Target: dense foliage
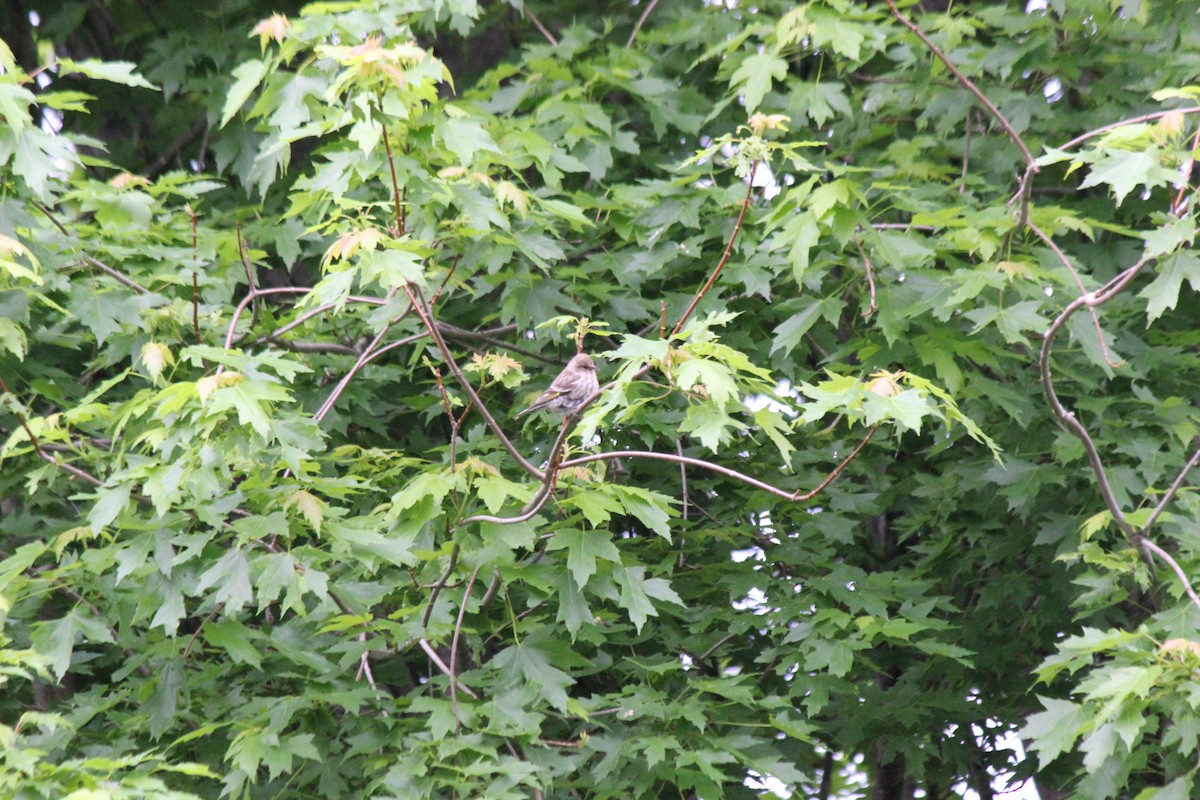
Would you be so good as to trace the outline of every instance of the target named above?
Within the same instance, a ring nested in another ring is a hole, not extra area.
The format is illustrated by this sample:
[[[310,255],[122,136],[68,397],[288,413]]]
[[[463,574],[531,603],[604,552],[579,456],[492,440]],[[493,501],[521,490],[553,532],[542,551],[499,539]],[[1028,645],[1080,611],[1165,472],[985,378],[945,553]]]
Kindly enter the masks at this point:
[[[1200,498],[1187,481],[1200,431],[1200,260],[1193,252],[1200,37],[1196,2],[864,3],[610,3],[357,0],[300,4],[7,0],[0,35],[0,795],[24,798],[379,797],[799,797],[945,798],[1032,778],[1043,798],[1188,798],[1200,790],[1200,602],[1186,584],[1200,569]],[[580,348],[597,357],[604,391],[577,419],[517,415]]]

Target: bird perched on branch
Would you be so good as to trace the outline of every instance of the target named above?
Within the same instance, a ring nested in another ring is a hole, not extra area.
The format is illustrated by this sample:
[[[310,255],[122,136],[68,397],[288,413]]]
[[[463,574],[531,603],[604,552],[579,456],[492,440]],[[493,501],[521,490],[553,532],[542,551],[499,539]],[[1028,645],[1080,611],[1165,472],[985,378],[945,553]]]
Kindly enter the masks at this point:
[[[586,400],[598,391],[599,385],[596,374],[597,368],[591,357],[583,353],[579,353],[571,359],[561,373],[554,379],[550,385],[528,408],[517,414],[518,418],[534,411],[542,410],[566,416],[578,412]]]

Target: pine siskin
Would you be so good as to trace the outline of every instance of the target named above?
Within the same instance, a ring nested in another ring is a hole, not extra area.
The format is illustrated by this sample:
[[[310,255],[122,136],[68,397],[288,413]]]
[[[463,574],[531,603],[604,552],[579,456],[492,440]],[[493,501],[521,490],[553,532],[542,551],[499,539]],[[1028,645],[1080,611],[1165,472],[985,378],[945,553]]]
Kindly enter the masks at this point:
[[[534,411],[543,410],[562,415],[568,415],[576,413],[587,399],[598,391],[599,385],[596,374],[597,368],[591,357],[586,354],[580,353],[572,358],[562,372],[554,379],[550,385],[528,408],[517,414],[517,418]]]

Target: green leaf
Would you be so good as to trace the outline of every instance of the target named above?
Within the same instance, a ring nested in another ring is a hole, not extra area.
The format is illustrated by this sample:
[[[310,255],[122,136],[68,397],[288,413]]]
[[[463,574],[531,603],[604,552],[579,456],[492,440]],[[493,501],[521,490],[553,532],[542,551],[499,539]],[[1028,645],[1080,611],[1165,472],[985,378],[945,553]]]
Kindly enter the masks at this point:
[[[1174,173],[1162,167],[1159,163],[1156,149],[1152,148],[1145,151],[1114,150],[1094,163],[1088,175],[1080,185],[1080,189],[1104,184],[1110,186],[1115,196],[1117,204],[1121,205],[1125,198],[1139,183],[1149,189],[1168,184],[1175,177]]]
[[[141,75],[134,71],[138,65],[131,62],[117,61],[101,61],[94,59],[87,59],[80,61],[67,58],[58,60],[58,70],[60,74],[78,73],[91,78],[119,84],[124,86],[146,88],[159,91],[159,88],[145,80]]]
[[[746,112],[754,112],[771,89],[773,81],[782,81],[787,74],[787,64],[783,59],[771,52],[762,52],[753,54],[745,58],[729,80],[731,88],[744,94]]]
[[[204,638],[212,646],[221,648],[237,663],[248,664],[256,669],[261,668],[261,656],[252,641],[252,632],[241,623],[231,620],[224,620],[209,623],[203,627]]]
[[[551,663],[551,654],[527,640],[502,651],[493,659],[494,666],[500,670],[501,680],[510,685],[518,681],[536,689],[538,695],[546,700],[559,711],[565,713],[567,709],[567,688],[574,684],[575,680]]]
[[[132,485],[124,485],[100,487],[96,492],[97,500],[88,513],[88,520],[93,533],[99,533],[114,521],[117,517],[128,505],[132,491]]]
[[[233,70],[232,76],[235,80],[231,86],[222,109],[222,116],[218,127],[224,128],[246,102],[254,91],[261,83],[268,73],[269,65],[263,61],[252,60],[243,63]]]
[[[457,158],[460,164],[469,167],[476,152],[500,153],[493,139],[483,128],[481,122],[475,119],[451,117],[442,115],[437,118],[436,130],[443,143]]]
[[[547,551],[568,550],[567,565],[577,585],[582,588],[595,573],[597,559],[603,559],[617,564],[621,562],[620,553],[605,531],[587,531],[576,529],[568,529],[557,532],[547,545]]]
[[[662,538],[669,542],[671,538],[668,520],[679,514],[670,506],[677,501],[670,497],[654,491],[631,485],[615,485],[610,487],[624,507],[625,511],[635,517]]]
[[[1137,297],[1147,300],[1147,312],[1148,322],[1154,322],[1168,310],[1176,308],[1183,281],[1187,280],[1193,291],[1200,291],[1200,258],[1190,252],[1178,252],[1159,262],[1155,279],[1138,293]]]
[[[1073,702],[1038,696],[1045,710],[1031,715],[1020,732],[1022,738],[1030,741],[1030,746],[1038,752],[1039,762],[1043,768],[1063,753],[1069,752],[1077,738],[1091,722],[1091,716],[1081,706]]]
[[[218,588],[213,597],[214,602],[224,605],[225,616],[232,616],[253,599],[253,595],[249,575],[249,566],[246,556],[241,550],[234,549],[229,551],[200,576],[196,589],[197,593],[204,592],[215,584]]]

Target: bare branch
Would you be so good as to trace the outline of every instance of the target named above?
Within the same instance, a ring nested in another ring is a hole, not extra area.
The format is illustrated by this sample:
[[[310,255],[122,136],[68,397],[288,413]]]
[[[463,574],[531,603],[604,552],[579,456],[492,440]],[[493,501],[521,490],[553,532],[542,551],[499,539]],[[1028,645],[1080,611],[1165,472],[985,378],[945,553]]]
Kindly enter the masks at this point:
[[[119,282],[143,294],[149,294],[150,290],[106,264],[91,256],[85,255],[81,258],[85,262],[114,278]]]
[[[732,231],[722,255],[710,276],[693,298],[686,310],[672,330],[671,335],[677,334],[682,328],[698,304],[703,298],[716,280],[730,256],[750,203],[754,186],[754,177],[758,164],[756,160],[752,164],[747,182],[747,191]]]
[[[462,388],[493,432],[500,440],[503,447],[526,472],[540,480],[545,475],[524,457],[515,447],[494,418],[454,359],[437,324],[433,319],[419,288],[411,284],[405,284],[403,288],[426,328],[432,335],[443,358]]]
[[[1200,113],[1200,105],[1192,107],[1156,112],[1130,118],[1106,125],[1087,132],[1056,148],[1063,151],[1069,150],[1090,139],[1117,128],[1161,118],[1170,114],[1178,113],[1187,114]]]
[[[1171,485],[1161,498],[1144,525],[1140,535],[1145,536],[1180,490],[1187,476],[1200,460],[1200,441],[1193,443],[1198,445],[1193,454],[1178,474]]]
[[[552,47],[557,47],[559,43],[549,30],[545,27],[526,2],[522,7],[523,13],[527,16],[537,29],[550,44]]]
[[[450,559],[447,567],[440,578],[435,583],[432,587],[431,593],[425,609],[422,615],[422,627],[427,628],[432,611],[438,597],[448,581],[456,566],[460,548],[455,542],[452,546]]]
[[[357,373],[367,362],[370,355],[393,325],[397,323],[405,317],[412,308],[411,303],[409,308],[386,323],[371,342],[362,352],[354,365],[338,383],[314,416],[315,420],[319,422],[327,415],[350,382]],[[387,301],[391,300],[397,291],[394,287],[387,296]]]
[[[873,265],[858,237],[854,236],[854,241],[864,265],[869,288],[869,306],[866,312],[862,313],[864,317],[868,317],[877,310],[876,299],[876,291]]]
[[[456,681],[450,668],[445,664],[437,653],[426,639],[420,637],[418,644],[438,669],[445,675],[457,684],[457,689],[463,692],[474,699],[479,699],[478,695],[469,687]]]
[[[1072,276],[1082,294],[1088,292],[1078,272],[1071,263],[1062,249],[1031,220],[1026,219],[1025,225],[1048,246]],[[1089,308],[1100,346],[1106,362],[1110,367],[1114,367],[1118,364],[1113,360],[1106,344],[1095,308]]]
[[[641,458],[685,464],[721,474],[790,501],[806,501],[814,497],[830,485],[858,455],[878,429],[873,427],[865,437],[846,458],[841,461],[817,487],[807,492],[800,491],[790,492],[732,469],[704,460],[651,451],[619,451],[585,455],[562,462],[560,468],[577,466],[596,461],[620,458]]]
[[[1002,127],[1021,152],[1028,168],[1036,171],[1035,159],[1021,137],[1002,113],[983,93],[949,58],[928,36],[922,29],[903,15],[898,9],[893,0],[884,0],[894,17],[917,36],[925,45],[947,68],[955,77],[959,84],[973,95],[987,109],[989,113]]]
[[[481,567],[477,565],[472,572],[467,581],[452,637],[449,668],[451,678],[450,682],[451,700],[456,722],[456,733],[461,732],[461,724],[459,712],[457,693],[457,661],[458,649],[464,616],[467,608],[472,588]]]
[[[653,12],[659,0],[651,0],[637,21],[627,40],[625,47],[627,49],[631,47],[638,33],[651,13]]]
[[[1050,356],[1054,339],[1069,319],[1078,309],[1086,306],[1094,308],[1106,302],[1122,290],[1140,272],[1148,261],[1142,259],[1116,276],[1113,280],[1097,291],[1084,294],[1072,301],[1051,324],[1045,333],[1039,359],[1039,369],[1045,394],[1052,410],[1065,428],[1076,435],[1083,444],[1090,464],[1096,477],[1103,500],[1122,532],[1128,537],[1132,537],[1135,532],[1119,506],[1108,479],[1104,465],[1094,442],[1084,426],[1079,422],[1074,413],[1067,410],[1056,393],[1050,369]]]
[[[1178,563],[1171,555],[1147,538],[1141,537],[1138,543],[1140,547],[1149,550],[1167,563],[1175,573],[1188,596],[1196,607],[1200,610],[1200,599],[1192,587],[1186,573]]]
[[[382,132],[382,138],[389,167],[393,193],[394,213],[394,227],[391,234],[396,237],[404,235],[406,226],[405,215],[398,183],[394,159],[387,130],[387,126],[383,120],[382,101],[380,101],[378,111],[380,118],[380,125]]]

